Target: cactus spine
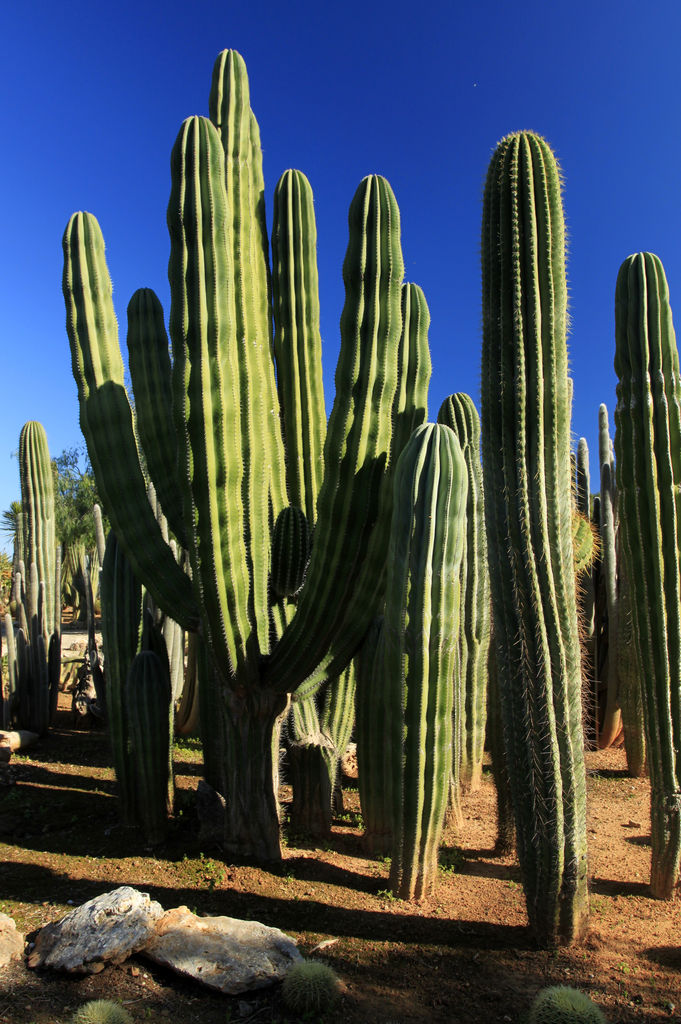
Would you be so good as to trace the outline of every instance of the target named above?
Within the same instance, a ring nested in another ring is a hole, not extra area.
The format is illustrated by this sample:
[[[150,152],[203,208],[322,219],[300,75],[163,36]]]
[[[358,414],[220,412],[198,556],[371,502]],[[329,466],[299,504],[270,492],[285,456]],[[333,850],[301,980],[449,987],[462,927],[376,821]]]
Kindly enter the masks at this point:
[[[482,412],[483,461],[487,531],[490,554],[494,628],[506,751],[516,823],[518,850],[530,923],[542,944],[571,943],[583,935],[588,915],[585,777],[580,698],[580,658],[573,559],[570,439],[570,398],[567,374],[566,315],[567,298],[560,174],[549,144],[534,134],[523,132],[503,138],[492,157],[485,187],[482,237],[483,309]]]
[[[461,623],[459,643],[460,686],[462,699],[461,714],[454,723],[456,748],[458,727],[461,766],[460,779],[464,789],[476,790],[481,782],[487,710],[488,657],[490,641],[490,622],[491,616],[487,544],[485,532],[482,469],[480,458],[480,420],[472,398],[459,392],[446,398],[438,414],[438,421],[453,429],[459,441],[466,464],[468,480],[466,519],[466,539],[461,572]],[[457,703],[455,680],[455,709]],[[455,748],[454,761],[458,757]]]
[[[158,605],[186,629],[201,632],[201,726],[207,781],[227,798],[225,850],[271,860],[280,855],[275,776],[276,729],[290,694],[308,679],[314,685],[341,672],[354,654],[381,602],[391,501],[385,499],[385,479],[399,453],[393,416],[399,379],[400,297],[403,269],[397,204],[387,181],[374,175],[362,181],[350,206],[350,235],[344,270],[346,287],[336,393],[326,438],[312,553],[304,584],[293,607],[270,594],[271,528],[283,508],[292,503],[286,492],[286,459],[271,348],[270,295],[259,132],[250,105],[245,65],[235,51],[225,51],[216,61],[210,99],[211,120],[194,117],[183,123],[172,153],[169,209],[171,307],[170,311],[172,422],[177,448],[177,481],[191,574],[179,567],[147,500],[120,355],[101,231],[91,214],[75,213],[66,229],[64,287],[74,375],[78,382],[82,425],[105,509],[131,565]],[[156,406],[168,371],[157,366],[148,392]],[[413,378],[400,397],[406,409],[416,404]]]
[[[671,898],[677,883],[681,858],[681,771],[678,754],[681,744],[681,575],[679,561],[681,530],[678,508],[678,493],[681,482],[679,455],[681,448],[681,385],[678,354],[665,273],[659,258],[649,253],[636,253],[623,262],[618,275],[615,296],[616,336],[615,371],[618,376],[615,444],[620,516],[643,698],[648,764],[651,786],[652,892],[655,897]]]
[[[454,432],[448,426],[428,424],[416,429],[400,458],[395,478],[386,593],[382,674],[386,693],[386,719],[390,733],[388,743],[392,777],[392,814],[393,848],[390,883],[395,893],[403,899],[418,899],[432,892],[436,875],[438,850],[448,798],[452,755],[452,714],[454,666],[459,631],[460,569],[465,539],[467,468]]]

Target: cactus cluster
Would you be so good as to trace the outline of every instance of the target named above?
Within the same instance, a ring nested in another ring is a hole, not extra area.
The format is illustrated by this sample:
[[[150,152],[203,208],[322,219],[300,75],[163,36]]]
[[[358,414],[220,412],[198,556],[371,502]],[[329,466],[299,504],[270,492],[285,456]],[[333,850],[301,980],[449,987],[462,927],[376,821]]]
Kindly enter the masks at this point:
[[[74,213],[64,234],[64,291],[74,374],[78,384],[81,423],[105,509],[134,572],[156,603],[185,629],[202,634],[203,666],[199,689],[206,778],[227,800],[225,848],[269,859],[279,857],[279,822],[274,787],[277,733],[288,695],[305,682],[309,690],[342,672],[358,648],[377,609],[384,583],[390,504],[388,480],[405,439],[400,426],[420,402],[414,377],[401,378],[403,265],[398,207],[387,181],[373,174],[362,181],[350,206],[348,248],[343,270],[346,289],[334,402],[320,456],[323,413],[319,382],[311,372],[307,388],[298,387],[303,367],[318,362],[317,305],[301,301],[315,281],[313,220],[302,176],[291,175],[282,187],[273,271],[268,264],[259,130],[250,106],[246,66],[236,51],[224,51],[216,60],[209,101],[210,119],[192,116],[182,125],[171,156],[171,194],[168,206],[171,362],[160,304],[147,289],[135,295],[128,309],[128,331],[137,425],[127,395],[101,231],[92,214]],[[313,542],[304,582],[293,603],[272,588],[272,531],[281,511],[292,504],[308,515],[318,487]],[[147,497],[138,439],[170,530],[189,555],[190,571],[185,572],[166,542]]]

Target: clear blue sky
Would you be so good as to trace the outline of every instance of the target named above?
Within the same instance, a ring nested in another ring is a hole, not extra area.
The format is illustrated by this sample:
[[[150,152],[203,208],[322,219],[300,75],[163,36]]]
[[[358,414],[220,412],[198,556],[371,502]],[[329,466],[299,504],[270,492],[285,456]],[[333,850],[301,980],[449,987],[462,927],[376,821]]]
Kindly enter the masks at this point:
[[[400,204],[406,275],[424,288],[431,312],[431,420],[446,394],[465,390],[479,402],[481,332],[479,246],[482,189],[489,157],[497,141],[511,130],[532,129],[547,137],[564,169],[572,328],[569,342],[574,386],[573,434],[589,440],[594,490],[598,403],[615,404],[613,298],[618,266],[631,251],[654,250],[665,264],[672,300],[681,292],[681,4],[676,0],[572,0],[478,0],[477,4],[375,0],[337,4],[291,0],[286,3],[122,0],[115,4],[30,2],[3,5],[0,26],[4,52],[0,66],[3,118],[2,196],[4,209],[0,283],[3,401],[0,455],[0,510],[20,495],[15,453],[22,423],[37,418],[45,426],[52,455],[81,442],[61,291],[63,230],[73,210],[94,212],[104,232],[119,324],[124,325],[128,298],[139,286],[155,287],[168,311],[166,207],[169,193],[169,154],[180,124],[188,114],[206,114],[213,59],[225,46],[239,50],[248,65],[252,105],[261,126],[268,204],[280,173],[289,166],[302,169],[312,182],[317,215],[327,402],[330,408],[343,295],[341,268],[347,240],[347,207],[361,177],[373,171],[388,177]]]

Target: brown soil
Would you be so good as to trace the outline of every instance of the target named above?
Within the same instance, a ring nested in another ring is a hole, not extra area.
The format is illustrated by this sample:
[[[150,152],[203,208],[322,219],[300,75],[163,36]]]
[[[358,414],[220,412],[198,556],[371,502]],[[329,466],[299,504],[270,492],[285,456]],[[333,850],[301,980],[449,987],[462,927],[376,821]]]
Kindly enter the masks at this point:
[[[587,992],[612,1022],[681,1020],[681,959],[677,903],[654,901],[649,895],[649,789],[647,781],[627,777],[623,750],[587,754],[592,928],[586,942],[578,949],[538,950],[528,929],[517,865],[512,857],[494,857],[495,805],[492,779],[486,771],[481,790],[464,800],[465,823],[458,837],[446,833],[437,894],[417,906],[395,900],[388,893],[388,864],[364,857],[357,791],[344,790],[345,814],[335,821],[330,841],[318,848],[288,842],[282,865],[271,869],[222,862],[219,850],[197,842],[192,793],[201,774],[198,741],[185,741],[177,751],[177,810],[167,845],[151,852],[137,831],[120,827],[105,733],[75,729],[64,698],[56,726],[42,742],[15,757],[0,779],[0,906],[27,935],[95,895],[127,883],[148,892],[166,908],[184,904],[202,914],[222,914],[256,919],[289,932],[307,955],[322,941],[328,944],[314,955],[335,968],[343,983],[342,1001],[322,1019],[329,1024],[405,1024],[409,1022],[521,1022],[536,991],[550,984],[568,984]],[[83,978],[31,971],[18,961],[0,971],[0,1023],[64,1024],[79,1005],[93,998],[114,998],[124,1003],[136,1021],[268,1024],[298,1019],[287,1015],[277,988],[239,998],[216,995],[136,957],[126,963]]]

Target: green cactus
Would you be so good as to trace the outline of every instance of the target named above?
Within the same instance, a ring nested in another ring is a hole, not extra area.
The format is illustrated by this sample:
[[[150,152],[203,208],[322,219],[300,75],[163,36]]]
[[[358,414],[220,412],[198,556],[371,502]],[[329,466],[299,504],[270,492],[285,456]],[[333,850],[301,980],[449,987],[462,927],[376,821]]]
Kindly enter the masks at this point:
[[[567,374],[566,315],[567,299],[561,181],[555,157],[544,139],[523,131],[502,139],[492,157],[485,186],[482,237],[483,306],[482,410],[483,468],[492,588],[494,630],[505,743],[516,825],[517,845],[529,919],[539,941],[546,944],[573,943],[584,934],[588,915],[585,776],[580,697],[580,657],[573,557],[570,440],[570,391]]]
[[[627,760],[627,769],[630,776],[635,778],[645,776],[647,763],[644,712],[640,673],[636,650],[633,614],[631,604],[631,588],[628,582],[625,560],[621,548],[621,534],[618,549],[618,592],[619,614],[618,653],[619,694],[624,730],[624,742]]]
[[[390,855],[392,848],[392,777],[384,735],[386,716],[386,697],[382,674],[383,654],[381,649],[383,629],[382,615],[374,621],[357,656],[356,733],[359,796],[364,826],[364,844],[367,854],[374,857]]]
[[[678,353],[665,274],[658,256],[640,252],[626,259],[619,270],[615,294],[617,395],[615,449],[622,536],[643,699],[648,765],[651,787],[651,893],[658,898],[671,898],[677,885],[681,858],[681,773],[679,762],[681,739],[681,577],[679,558],[681,531],[678,510],[678,494],[681,483],[681,385]]]
[[[364,841],[369,854],[376,856],[388,854],[391,848],[391,772],[384,755],[386,751],[383,735],[385,716],[384,693],[379,677],[382,654],[376,657],[381,629],[383,607],[366,635],[357,659],[356,718],[356,733],[360,796],[365,827]],[[402,332],[398,365],[398,386],[396,390],[392,417],[394,426],[393,451],[399,455],[413,433],[427,418],[427,395],[431,369],[428,336],[430,315],[423,291],[414,283],[405,283],[401,292]],[[391,490],[386,487],[382,498],[387,505],[392,496]],[[391,464],[396,464],[396,457],[391,455]]]
[[[227,50],[216,60],[210,99],[211,122],[194,116],[183,123],[171,156],[170,238],[172,431],[165,419],[158,437],[146,428],[140,443],[166,447],[147,466],[174,466],[172,432],[177,446],[177,486],[191,571],[185,574],[165,540],[148,501],[123,373],[101,231],[91,214],[73,215],[64,235],[64,289],[74,372],[79,389],[81,423],[104,506],[133,570],[158,605],[188,630],[199,631],[201,728],[207,781],[227,799],[225,850],[268,860],[280,856],[278,811],[274,786],[280,720],[290,694],[305,683],[308,692],[347,667],[379,606],[385,571],[390,504],[385,485],[404,439],[393,421],[399,383],[400,293],[403,269],[397,204],[387,182],[376,175],[363,179],[350,206],[350,237],[344,269],[346,288],[335,399],[326,436],[311,559],[302,588],[294,603],[271,594],[271,530],[283,508],[294,503],[286,489],[286,456],[280,423],[291,433],[276,392],[260,146],[243,59]],[[150,356],[140,400],[156,405],[167,392],[168,366]],[[134,312],[130,330],[149,332],[159,351],[164,347],[155,302],[145,296],[150,313]],[[399,399],[407,412],[420,403],[416,372],[402,386]],[[281,325],[275,329],[278,361],[293,358]],[[301,402],[304,431],[312,429],[311,398]],[[309,263],[314,253],[302,241],[295,249]],[[276,302],[275,316],[294,305]],[[296,275],[289,275],[288,288],[298,288]],[[278,362],[277,380],[287,376]]]
[[[286,448],[286,476],[289,502],[303,512],[311,529],[316,521],[316,505],[324,473],[323,450],[327,427],[322,372],[320,321],[316,251],[317,235],[312,192],[309,182],[300,171],[287,170],[278,181],[274,193],[272,241],[272,283],[274,326],[274,352],[277,369],[277,386],[283,418],[283,431]]]
[[[418,899],[431,893],[437,874],[437,858],[449,792],[452,755],[452,716],[454,661],[459,628],[460,569],[465,540],[467,469],[456,434],[446,425],[430,424],[417,428],[399,459],[395,479],[386,594],[381,673],[385,694],[388,757],[392,776],[392,822],[393,844],[390,879],[391,888],[402,899]]]
[[[287,1009],[303,1017],[328,1011],[340,996],[340,983],[337,975],[329,966],[315,961],[304,961],[293,966],[286,975],[282,987],[282,998]]]
[[[610,438],[607,407],[602,403],[599,408],[599,452],[601,479],[600,494],[600,537],[601,553],[600,574],[604,584],[607,615],[607,660],[602,670],[601,684],[605,691],[598,738],[599,748],[607,748],[618,738],[622,729],[622,719],[619,701],[618,651],[619,645],[619,618],[616,545],[618,528],[614,457]]]
[[[582,700],[585,743],[588,749],[595,749],[597,742],[597,685],[595,667],[595,584],[600,550],[597,528],[592,519],[590,485],[589,449],[585,438],[579,438],[577,451],[575,486],[575,508],[580,520],[576,523],[577,533],[575,540],[575,567],[578,574],[578,603],[582,657]],[[588,546],[589,540],[584,532],[583,521],[589,524],[591,537],[591,557],[588,562],[578,557],[577,550],[580,530]]]
[[[124,1007],[115,1001],[101,999],[90,1001],[80,1006],[71,1018],[70,1024],[133,1024],[133,1019]]]
[[[43,735],[48,729],[52,711],[55,707],[61,667],[61,638],[60,567],[55,534],[54,493],[51,462],[44,428],[39,422],[29,421],[21,430],[19,442],[19,460],[22,498],[20,535],[23,549],[15,577],[15,593],[18,599],[17,616],[23,639],[19,644],[22,654],[17,664],[15,707],[17,725]]]
[[[446,398],[438,413],[438,421],[451,427],[457,435],[466,464],[468,477],[468,492],[466,516],[466,539],[461,572],[461,626],[459,642],[460,700],[461,712],[454,721],[455,739],[454,764],[460,758],[460,782],[464,789],[476,790],[481,782],[487,711],[488,659],[491,630],[491,615],[489,575],[485,529],[482,469],[480,458],[480,425],[479,416],[471,397],[459,392]],[[458,706],[455,680],[455,710]]]
[[[303,584],[311,550],[311,533],[305,513],[297,506],[288,506],[281,510],[274,526],[272,538],[272,560],[271,579],[273,591],[277,598],[294,597],[298,592]]]
[[[126,691],[126,680],[131,663],[141,647],[143,603],[141,586],[117,540],[114,532],[110,530],[107,540],[101,575],[102,635],[106,669],[106,699],[108,727],[118,788],[119,808],[123,822],[130,825],[136,822],[138,797],[131,752],[131,740]]]
[[[172,696],[168,663],[162,638],[154,651],[146,648],[134,657],[127,675],[125,696],[128,712],[131,752],[134,768],[137,814],[148,842],[153,845],[163,842],[167,829],[168,814],[172,812],[173,779],[172,768]]]
[[[528,1015],[528,1024],[605,1024],[606,1018],[598,1006],[584,993],[577,989],[567,986],[553,986],[540,991],[533,1002]]]

